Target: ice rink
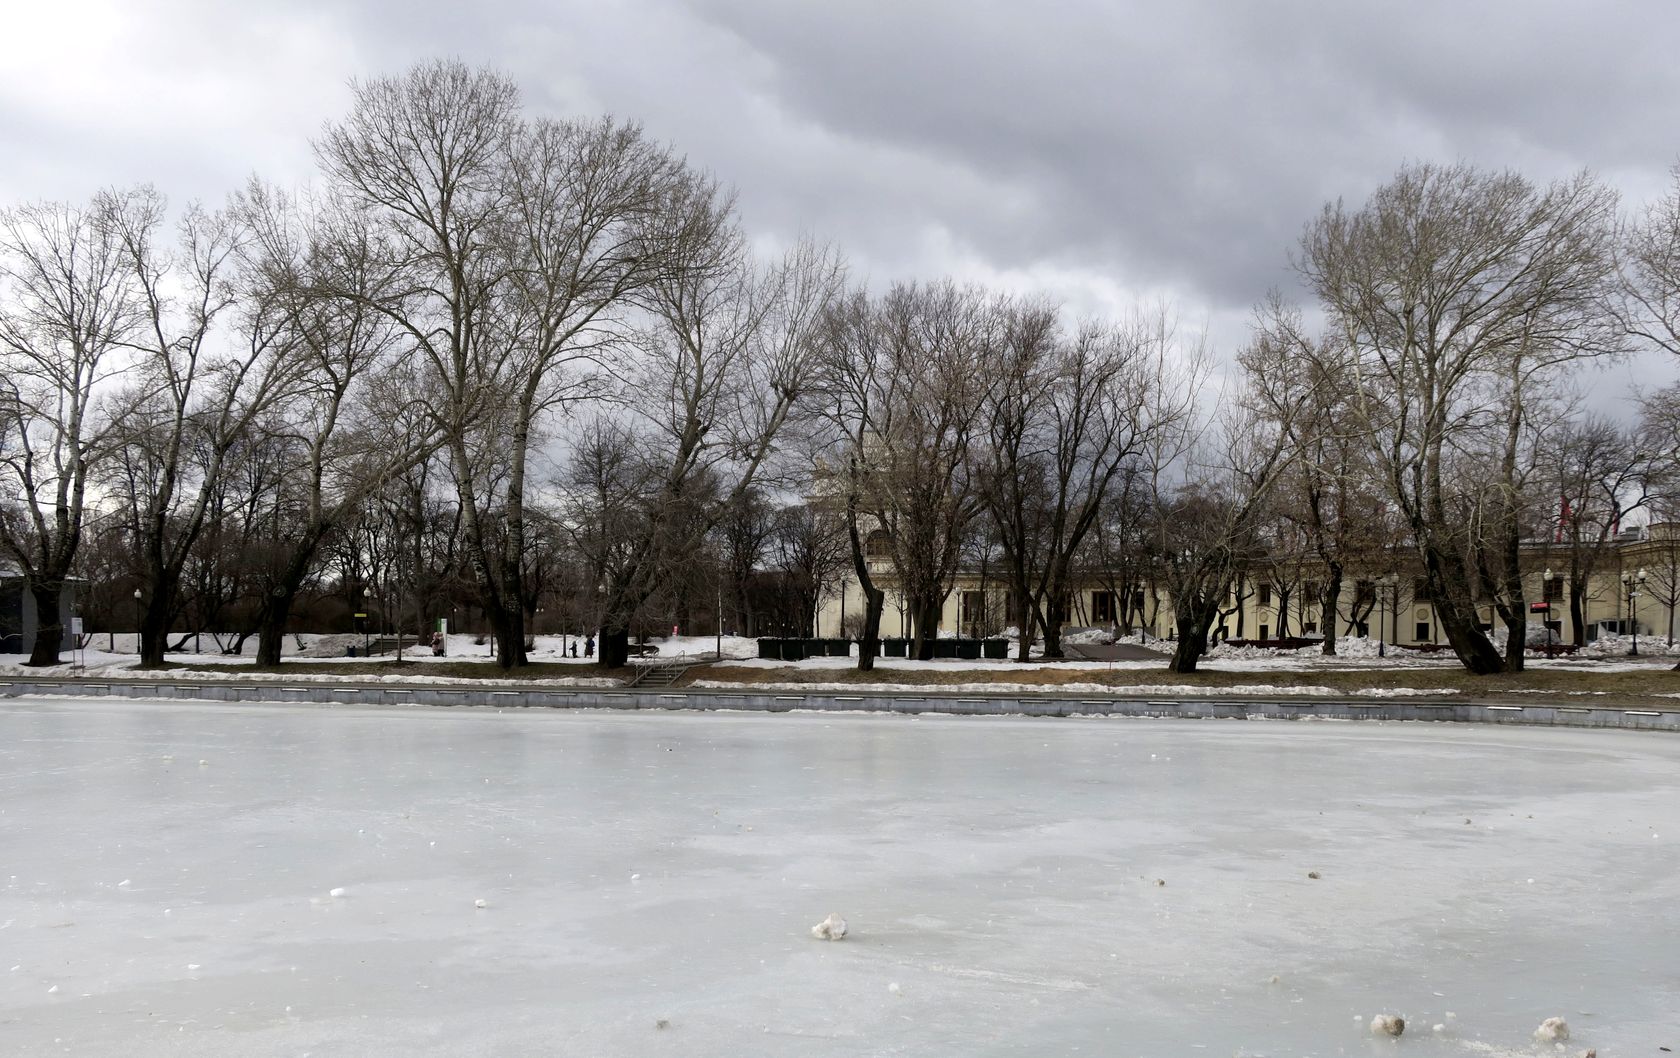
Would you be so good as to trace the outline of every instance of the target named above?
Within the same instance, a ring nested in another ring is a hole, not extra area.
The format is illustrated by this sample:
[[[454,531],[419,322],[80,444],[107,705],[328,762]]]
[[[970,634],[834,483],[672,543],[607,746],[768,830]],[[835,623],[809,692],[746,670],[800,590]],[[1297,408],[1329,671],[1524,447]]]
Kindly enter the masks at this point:
[[[1680,740],[1666,734],[1393,724],[341,709],[61,700],[0,700],[0,1054],[256,1056],[1220,1055],[1635,1055],[1680,1042]],[[1542,1018],[1563,1015],[1575,1033],[1564,1051],[1530,1039]],[[1408,1019],[1401,1041],[1372,1039],[1365,1024],[1385,1011]],[[851,923],[846,941],[815,941],[808,930],[832,910]]]

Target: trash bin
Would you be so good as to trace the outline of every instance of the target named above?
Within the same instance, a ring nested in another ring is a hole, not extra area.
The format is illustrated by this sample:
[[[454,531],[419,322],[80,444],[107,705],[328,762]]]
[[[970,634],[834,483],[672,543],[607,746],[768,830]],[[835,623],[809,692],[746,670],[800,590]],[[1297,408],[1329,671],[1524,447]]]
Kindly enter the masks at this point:
[[[782,640],[774,638],[760,638],[757,640],[758,654],[759,659],[781,660],[782,656]]]
[[[358,656],[358,650],[354,645],[346,646],[346,657],[354,658]]]
[[[908,641],[902,638],[889,638],[880,640],[883,655],[887,657],[906,657]]]
[[[988,659],[997,659],[1008,660],[1009,640],[1000,638],[983,640],[983,649],[984,657]]]

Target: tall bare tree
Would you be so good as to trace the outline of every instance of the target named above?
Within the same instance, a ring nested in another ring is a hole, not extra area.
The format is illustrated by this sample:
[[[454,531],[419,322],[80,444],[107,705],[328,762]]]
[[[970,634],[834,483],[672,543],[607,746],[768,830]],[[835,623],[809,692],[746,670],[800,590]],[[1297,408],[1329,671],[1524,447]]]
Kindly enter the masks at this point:
[[[1351,358],[1352,412],[1370,440],[1370,451],[1389,499],[1399,510],[1427,577],[1428,589],[1448,641],[1469,672],[1500,672],[1506,665],[1478,623],[1476,592],[1462,537],[1451,516],[1449,465],[1454,451],[1469,447],[1465,435],[1492,430],[1499,435],[1500,487],[1510,492],[1521,440],[1525,400],[1566,364],[1615,345],[1605,321],[1614,197],[1585,174],[1541,189],[1515,173],[1486,173],[1468,165],[1406,167],[1356,212],[1332,202],[1303,234],[1298,266],[1324,306],[1338,343]],[[1508,562],[1499,589],[1504,610],[1524,611],[1520,577]],[[1498,533],[1508,545],[1515,519],[1501,514]]]
[[[102,197],[86,208],[50,202],[0,211],[0,490],[0,553],[17,563],[34,598],[39,625],[29,664],[57,665],[66,630],[60,618],[63,587],[71,573],[88,515],[87,490],[105,456],[120,442],[120,415],[110,400],[111,381],[128,363],[122,351],[145,321],[141,293],[126,265],[120,230],[110,212],[113,201]]]
[[[166,204],[155,190],[147,188],[109,197],[108,208],[121,241],[124,265],[144,302],[144,320],[130,343],[136,357],[123,446],[112,484],[130,507],[143,584],[140,661],[143,666],[163,665],[169,627],[177,613],[182,574],[210,514],[226,465],[268,411],[298,383],[304,370],[292,331],[266,312],[259,299],[244,299],[237,253],[247,234],[236,213],[189,206],[179,220],[174,247],[162,244]]]
[[[625,387],[618,425],[590,430],[578,456],[584,468],[613,468],[616,488],[628,490],[629,503],[595,488],[581,491],[607,506],[625,533],[612,537],[584,535],[600,545],[590,558],[601,574],[599,663],[605,668],[625,665],[632,619],[663,582],[690,565],[694,552],[734,505],[763,478],[787,423],[810,398],[818,328],[839,288],[844,269],[834,250],[803,241],[770,266],[755,261],[734,221],[728,199],[710,182],[696,178],[689,188],[694,201],[674,207],[666,216],[681,226],[668,237],[686,264],[662,277],[643,295],[649,311],[633,352],[621,366]],[[572,518],[571,523],[587,527],[592,518]]]
[[[1193,373],[1185,373],[1166,315],[1138,316],[1122,327],[1089,322],[1068,335],[1061,330],[1054,306],[1028,303],[1005,307],[998,383],[987,396],[988,442],[983,451],[980,493],[1000,536],[1021,629],[1020,658],[1027,658],[1034,625],[1041,632],[1047,657],[1061,657],[1060,633],[1075,586],[1075,558],[1097,519],[1112,482],[1141,458],[1154,432],[1187,413],[1194,398]],[[1188,385],[1173,385],[1174,372]]]

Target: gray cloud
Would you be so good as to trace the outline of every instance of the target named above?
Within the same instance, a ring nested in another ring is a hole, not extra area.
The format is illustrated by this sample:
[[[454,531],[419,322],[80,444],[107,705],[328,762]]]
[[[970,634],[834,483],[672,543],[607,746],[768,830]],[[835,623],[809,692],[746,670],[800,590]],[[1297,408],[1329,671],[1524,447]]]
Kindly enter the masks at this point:
[[[501,67],[520,81],[534,110],[631,116],[740,188],[745,219],[769,243],[806,229],[839,241],[874,278],[944,273],[1052,289],[1082,309],[1112,308],[1138,296],[1170,297],[1229,345],[1250,305],[1270,287],[1292,285],[1287,255],[1303,223],[1329,198],[1360,199],[1408,159],[1460,160],[1551,178],[1589,166],[1638,202],[1659,192],[1675,154],[1673,110],[1680,76],[1666,53],[1680,26],[1680,10],[1663,3],[1228,3],[1122,4],[1077,0],[1035,4],[934,0],[810,4],[760,0],[494,0],[488,3],[295,3],[233,9],[204,0],[171,0],[138,17],[122,4],[72,0],[24,16],[22,59],[0,74],[0,138],[9,148],[0,198],[78,197],[100,185],[151,179],[177,197],[218,197],[253,171],[288,182],[310,173],[308,137],[347,105],[346,82],[442,53]]]

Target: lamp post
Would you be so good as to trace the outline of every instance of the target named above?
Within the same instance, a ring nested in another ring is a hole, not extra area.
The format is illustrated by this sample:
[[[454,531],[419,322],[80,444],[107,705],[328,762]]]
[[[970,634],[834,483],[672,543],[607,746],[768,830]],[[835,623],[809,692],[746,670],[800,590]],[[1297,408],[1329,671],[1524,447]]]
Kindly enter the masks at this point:
[[[138,655],[141,651],[140,644],[140,629],[143,622],[143,617],[142,600],[143,594],[141,589],[137,587],[133,592],[132,596],[135,602],[136,612],[136,651]]]
[[[1542,602],[1544,606],[1543,628],[1545,635],[1545,650],[1548,660],[1553,656],[1550,625],[1551,613],[1551,586],[1553,575],[1552,569],[1548,566],[1543,572],[1542,595]]]
[[[1642,568],[1633,574],[1624,574],[1622,580],[1627,592],[1628,610],[1630,623],[1632,627],[1632,643],[1629,656],[1638,656],[1638,629],[1636,609],[1636,602],[1647,576],[1646,571]]]
[[[1397,644],[1397,611],[1398,573],[1392,573],[1378,580],[1376,585],[1377,593],[1377,607],[1379,619],[1379,657],[1386,657],[1386,645],[1387,639],[1382,629],[1384,602],[1382,595],[1383,589],[1387,589],[1390,595],[1391,616],[1390,623]]]

